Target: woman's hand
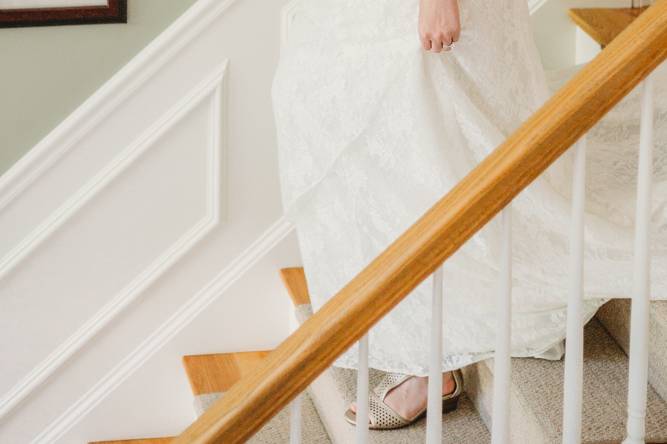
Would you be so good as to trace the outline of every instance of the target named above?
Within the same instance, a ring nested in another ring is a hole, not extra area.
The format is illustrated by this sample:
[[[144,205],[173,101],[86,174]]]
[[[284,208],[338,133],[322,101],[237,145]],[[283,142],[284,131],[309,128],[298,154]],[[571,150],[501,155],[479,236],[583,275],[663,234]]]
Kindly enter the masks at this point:
[[[425,50],[429,51],[438,52],[450,50],[453,43],[458,41],[460,34],[460,20],[458,4],[458,0],[420,0],[419,29],[420,39]]]

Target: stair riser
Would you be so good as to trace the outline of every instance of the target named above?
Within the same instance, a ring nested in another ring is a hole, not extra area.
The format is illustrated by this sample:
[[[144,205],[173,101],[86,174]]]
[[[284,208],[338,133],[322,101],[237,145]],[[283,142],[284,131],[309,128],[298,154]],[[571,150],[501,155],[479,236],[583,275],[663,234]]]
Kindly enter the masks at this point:
[[[346,404],[338,391],[330,370],[329,369],[311,384],[308,391],[326,430],[331,440],[332,444],[346,444],[355,442],[354,429],[344,419],[343,413],[347,408]]]
[[[652,303],[650,311],[649,330],[649,382],[654,389],[663,399],[667,400],[667,309],[667,302],[657,301]],[[617,299],[609,302],[600,309],[596,316],[605,328],[625,352],[629,355],[629,341],[631,304],[629,299]]]
[[[462,370],[464,375],[466,393],[472,401],[488,429],[492,431],[493,377],[492,368],[494,360],[488,360],[469,366]],[[548,443],[549,441],[537,419],[525,405],[519,401],[515,392],[510,391],[510,407],[511,411],[510,418],[510,442],[518,444],[525,443]]]
[[[355,433],[355,427],[349,424],[344,418],[344,413],[357,394],[353,383],[356,377],[354,372],[337,368],[330,368],[310,385],[308,392],[327,432],[333,444],[347,444],[356,442]],[[464,397],[459,404],[458,410],[445,416],[445,424],[443,424],[443,444],[457,444],[464,442],[471,444],[485,444],[489,442],[488,431],[469,400]],[[415,425],[405,429],[390,431],[371,431],[368,440],[369,444],[405,444],[415,442],[424,442],[425,436],[425,421],[421,420]],[[312,313],[312,307],[308,304],[300,304],[295,309],[295,318],[301,323],[305,322]],[[378,384],[379,372],[371,372],[371,385]]]
[[[599,444],[603,442],[621,442],[625,435],[627,384],[627,356],[597,320],[593,320],[585,327],[585,344],[582,442],[588,444]],[[513,443],[525,443],[556,444],[562,441],[563,382],[564,362],[539,359],[512,359],[512,380],[510,388],[510,400],[511,404],[510,425]],[[474,403],[488,427],[492,428],[493,359],[465,368],[466,392]],[[667,405],[653,389],[649,388],[647,395],[647,407],[646,429],[648,442],[665,442],[667,438]]]

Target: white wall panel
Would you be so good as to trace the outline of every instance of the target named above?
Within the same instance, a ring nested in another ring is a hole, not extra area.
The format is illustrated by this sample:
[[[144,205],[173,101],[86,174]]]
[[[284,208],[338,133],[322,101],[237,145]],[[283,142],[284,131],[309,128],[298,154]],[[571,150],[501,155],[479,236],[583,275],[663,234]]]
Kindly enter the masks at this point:
[[[22,265],[5,276],[0,293],[0,310],[14,321],[0,325],[0,350],[17,358],[0,370],[0,390],[5,391],[54,349],[64,342],[110,301],[126,291],[127,285],[135,280],[189,231],[210,219],[208,204],[208,181],[210,137],[209,103],[204,103],[163,135],[153,146],[126,169],[37,248]],[[21,338],[22,351],[14,348],[17,337]]]
[[[542,2],[534,1],[538,7],[532,14],[533,28],[537,46],[541,54],[544,66],[548,69],[561,69],[570,67],[577,63],[584,61],[592,55],[590,48],[583,49],[585,56],[577,57],[578,48],[577,27],[568,16],[567,12],[569,8],[616,7],[628,7],[630,2],[626,0],[547,0]]]
[[[289,302],[276,275],[279,267],[299,264],[298,250],[289,224],[282,220],[270,88],[279,53],[282,2],[202,0],[132,61],[0,179],[0,349],[5,357],[0,368],[0,442],[69,442],[170,432],[191,420],[191,406],[179,361],[183,354],[272,347],[289,332]],[[155,405],[161,405],[163,414],[155,415]]]
[[[257,259],[245,273],[233,273],[239,280],[233,280],[222,292],[214,290],[211,304],[162,346],[158,343],[144,341],[164,324],[162,313],[182,312],[182,292],[187,285],[183,277],[190,274],[190,266],[184,261],[174,268],[172,273],[158,284],[156,290],[132,306],[124,317],[100,334],[89,344],[85,353],[78,354],[62,372],[33,397],[30,415],[9,416],[0,429],[0,442],[30,442],[41,432],[47,431],[38,442],[82,443],[101,439],[161,436],[177,433],[193,419],[192,396],[181,362],[182,355],[223,351],[271,349],[277,345],[288,327],[286,313],[290,308],[289,298],[275,270],[287,261],[299,261],[294,248],[295,237],[285,237],[267,254],[254,255],[263,250],[235,252],[237,257]],[[123,366],[129,349],[132,356],[144,361],[134,369]],[[75,406],[70,410],[58,410],[49,407],[56,405]],[[163,306],[167,307],[156,315],[155,310]],[[269,279],[257,279],[262,275]]]

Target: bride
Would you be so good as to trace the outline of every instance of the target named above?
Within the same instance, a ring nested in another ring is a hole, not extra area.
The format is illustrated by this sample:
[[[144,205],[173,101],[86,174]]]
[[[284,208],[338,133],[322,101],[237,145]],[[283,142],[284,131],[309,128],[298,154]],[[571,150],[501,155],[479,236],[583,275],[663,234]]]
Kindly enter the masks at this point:
[[[300,2],[290,27],[290,37],[274,79],[273,96],[278,138],[283,200],[287,217],[295,223],[314,310],[323,305],[535,111],[551,93],[531,36],[526,0],[408,0],[309,0]],[[512,331],[512,356],[561,359],[565,329],[568,247],[570,159],[566,155],[516,199],[513,205],[514,265]],[[586,230],[586,320],[609,298],[630,295],[638,107],[636,94],[623,102],[589,134]],[[460,368],[493,356],[496,321],[494,313],[500,239],[498,221],[492,222],[445,263],[445,294],[443,396],[448,411],[455,408],[461,386]],[[369,365],[390,374],[370,395],[370,428],[400,428],[415,421],[426,409],[431,279],[427,279],[370,331]],[[657,277],[653,292],[664,295],[667,283],[667,167],[665,145],[660,146],[657,164],[653,239],[656,246],[653,274]],[[338,359],[336,366],[356,368],[356,350],[351,349]],[[665,125],[658,125],[657,140],[666,141]],[[355,405],[344,414],[354,424]],[[667,121],[667,112],[657,118]]]

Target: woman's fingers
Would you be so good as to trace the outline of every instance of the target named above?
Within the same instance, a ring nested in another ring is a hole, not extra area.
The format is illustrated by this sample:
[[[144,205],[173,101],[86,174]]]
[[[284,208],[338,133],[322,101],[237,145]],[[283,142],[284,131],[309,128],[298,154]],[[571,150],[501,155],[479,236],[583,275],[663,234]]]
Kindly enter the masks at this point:
[[[424,50],[439,53],[445,51],[449,51],[452,49],[452,45],[459,39],[459,33],[454,31],[449,32],[445,32],[434,34],[426,32],[421,35],[421,41]]]
[[[458,0],[420,0],[420,4],[418,30],[424,49],[428,51],[437,52],[447,51],[451,50],[451,45],[459,39],[461,28],[459,13]]]
[[[421,38],[423,48],[428,51],[439,53],[445,51],[449,51],[452,49],[452,45],[456,40],[452,37],[448,37],[443,35],[435,37],[427,36]]]
[[[432,51],[438,53],[442,51],[443,49],[443,41],[440,39],[433,39],[432,42]]]
[[[432,46],[431,39],[427,37],[422,37],[421,41],[422,41],[423,50],[430,51]]]

